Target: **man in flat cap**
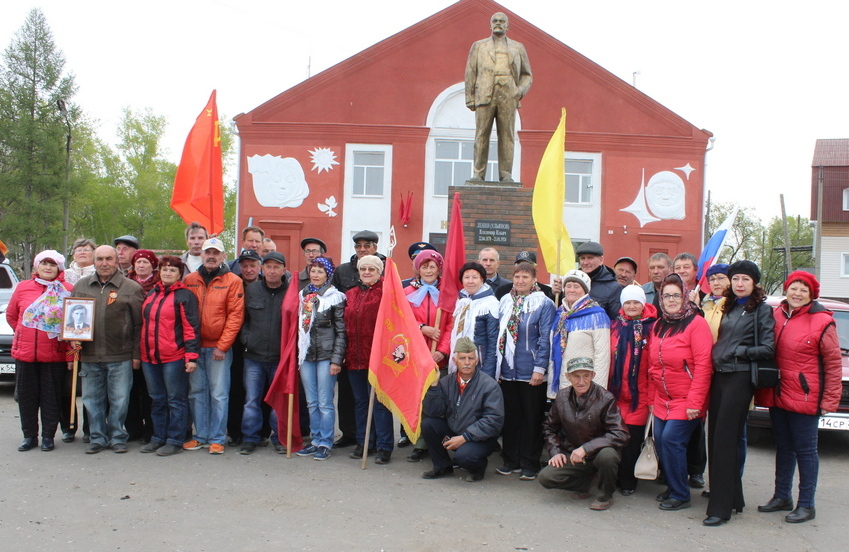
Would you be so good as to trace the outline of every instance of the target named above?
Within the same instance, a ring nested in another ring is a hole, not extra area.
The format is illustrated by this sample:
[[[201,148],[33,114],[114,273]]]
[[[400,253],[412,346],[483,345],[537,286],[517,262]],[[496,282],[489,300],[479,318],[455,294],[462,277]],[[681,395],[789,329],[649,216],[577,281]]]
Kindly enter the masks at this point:
[[[571,385],[559,391],[542,426],[543,435],[550,455],[549,464],[538,474],[539,481],[546,488],[555,488],[573,491],[573,499],[583,499],[596,495],[589,508],[593,510],[606,510],[611,506],[615,489],[622,448],[627,444],[630,436],[612,394],[593,381],[595,371],[592,358],[578,357],[569,360],[567,364],[567,377]],[[597,473],[598,479],[597,488],[592,488],[593,478]]]
[[[611,321],[617,317],[621,306],[619,297],[623,286],[617,280],[615,272],[604,264],[604,250],[598,242],[588,241],[578,247],[575,252],[578,258],[580,269],[590,277],[591,281],[590,296],[604,308]]]
[[[298,287],[299,291],[304,289],[310,283],[309,270],[310,263],[317,257],[326,255],[327,249],[326,243],[317,238],[311,237],[301,239],[300,245],[304,256],[305,268],[298,273]]]
[[[457,367],[457,372],[435,381],[425,396],[423,406],[422,435],[427,443],[434,469],[423,473],[424,479],[435,479],[453,474],[453,463],[468,471],[466,482],[477,482],[484,478],[489,456],[496,450],[504,419],[504,402],[501,389],[494,379],[476,369],[478,362],[476,346],[471,338],[461,337],[456,341],[453,359]],[[454,450],[454,459],[452,463],[449,452]]]
[[[139,241],[137,238],[131,235],[124,235],[114,239],[114,245],[117,252],[118,267],[122,274],[126,276],[129,271],[132,267],[132,258],[136,251],[140,248]]]

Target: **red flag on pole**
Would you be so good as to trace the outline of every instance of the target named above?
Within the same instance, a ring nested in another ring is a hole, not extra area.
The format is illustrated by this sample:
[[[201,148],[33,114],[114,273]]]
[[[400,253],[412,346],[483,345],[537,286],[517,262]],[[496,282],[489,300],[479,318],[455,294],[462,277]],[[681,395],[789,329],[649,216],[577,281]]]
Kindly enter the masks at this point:
[[[440,286],[439,303],[439,308],[449,315],[453,314],[461,285],[458,276],[460,268],[466,263],[466,257],[464,231],[461,208],[460,194],[455,192],[451,212],[444,260],[444,264]]]
[[[265,402],[270,405],[277,415],[278,419],[278,437],[285,445],[288,434],[288,414],[289,402],[292,401],[293,418],[292,423],[292,445],[288,453],[296,452],[304,447],[300,431],[299,408],[299,391],[297,383],[298,371],[296,352],[296,347],[298,339],[298,318],[299,296],[296,276],[292,276],[282,304],[282,319],[280,360],[273,380],[265,397]]]
[[[188,224],[193,221],[199,222],[212,234],[221,233],[224,228],[224,203],[222,169],[222,156],[220,144],[220,132],[216,101],[216,92],[214,89],[207,104],[198,117],[187,138],[176,174],[170,207]]]
[[[415,442],[419,438],[423,398],[428,388],[438,377],[438,371],[405,294],[394,261],[387,257],[383,293],[377,317],[379,324],[375,329],[369,366],[369,381],[374,388],[377,399],[398,417],[411,441]]]

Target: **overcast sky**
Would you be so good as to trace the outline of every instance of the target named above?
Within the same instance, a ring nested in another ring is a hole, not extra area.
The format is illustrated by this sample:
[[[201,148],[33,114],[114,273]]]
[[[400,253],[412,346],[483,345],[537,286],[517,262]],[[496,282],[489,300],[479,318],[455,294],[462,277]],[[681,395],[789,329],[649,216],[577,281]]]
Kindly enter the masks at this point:
[[[849,19],[849,2],[838,0],[785,4],[756,0],[716,0],[710,3],[655,0],[631,1],[506,0],[501,4],[631,84],[635,70],[638,88],[696,126],[715,133],[715,148],[708,154],[707,183],[715,201],[737,201],[744,206],[754,206],[764,219],[780,213],[778,194],[784,192],[789,214],[809,216],[811,162],[816,138],[849,138],[846,24]],[[6,47],[32,7],[41,7],[80,89],[74,101],[100,122],[100,137],[113,142],[122,107],[149,108],[169,120],[164,143],[169,158],[177,163],[187,132],[214,88],[218,90],[219,114],[229,117],[248,111],[299,82],[331,66],[454,3],[450,0],[360,0],[329,0],[309,2],[249,0],[150,0],[146,2],[43,0],[37,3],[20,0],[0,6],[0,46]],[[469,35],[470,42],[486,35],[486,21],[479,32]]]

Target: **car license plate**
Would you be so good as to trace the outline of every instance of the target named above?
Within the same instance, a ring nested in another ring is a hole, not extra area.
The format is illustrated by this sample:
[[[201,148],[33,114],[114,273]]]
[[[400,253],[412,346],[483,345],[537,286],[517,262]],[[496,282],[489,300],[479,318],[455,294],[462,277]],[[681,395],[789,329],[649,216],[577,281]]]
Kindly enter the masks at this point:
[[[849,418],[840,418],[824,417],[820,417],[818,425],[819,429],[844,430],[849,430]]]
[[[11,374],[15,373],[15,364],[0,364],[0,373],[5,374]]]

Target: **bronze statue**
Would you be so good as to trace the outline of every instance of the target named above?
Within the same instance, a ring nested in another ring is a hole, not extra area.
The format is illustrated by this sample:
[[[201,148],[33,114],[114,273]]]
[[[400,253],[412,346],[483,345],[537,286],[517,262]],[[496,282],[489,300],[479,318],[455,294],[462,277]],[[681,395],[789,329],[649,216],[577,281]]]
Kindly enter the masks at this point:
[[[516,111],[532,83],[531,69],[525,48],[521,43],[507,39],[506,35],[509,25],[507,15],[499,12],[492,16],[490,24],[493,36],[473,43],[467,62],[465,74],[465,86],[466,106],[475,112],[476,128],[474,148],[474,164],[472,181],[483,181],[486,173],[490,137],[493,121],[496,121],[498,147],[499,181],[512,182],[512,169],[514,153],[514,139]]]

